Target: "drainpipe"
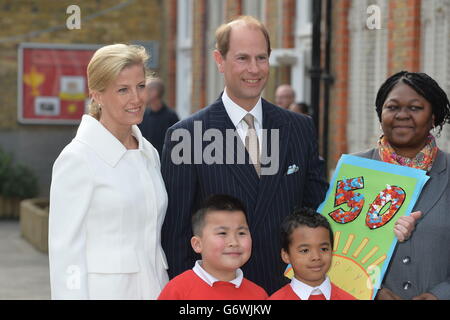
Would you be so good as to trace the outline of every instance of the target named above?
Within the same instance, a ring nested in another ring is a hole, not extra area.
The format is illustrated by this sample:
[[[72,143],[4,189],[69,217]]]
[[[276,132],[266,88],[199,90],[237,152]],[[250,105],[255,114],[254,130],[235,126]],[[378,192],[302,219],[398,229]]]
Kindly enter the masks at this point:
[[[316,131],[316,135],[320,142],[319,135],[319,113],[320,97],[321,67],[321,51],[320,53],[321,45],[321,22],[322,0],[313,0],[312,3],[313,16],[312,37],[312,65],[310,70],[311,84],[311,106],[313,110],[313,115],[312,115]]]
[[[331,51],[332,29],[332,0],[326,0],[326,30],[325,37],[326,35],[325,48],[325,62],[323,79],[324,81],[324,99],[323,120],[322,155],[325,160],[328,161],[328,156],[329,152],[328,148],[329,144],[329,123],[330,101],[330,94],[331,86],[335,80],[331,74]],[[326,170],[326,171],[328,175],[328,170]]]

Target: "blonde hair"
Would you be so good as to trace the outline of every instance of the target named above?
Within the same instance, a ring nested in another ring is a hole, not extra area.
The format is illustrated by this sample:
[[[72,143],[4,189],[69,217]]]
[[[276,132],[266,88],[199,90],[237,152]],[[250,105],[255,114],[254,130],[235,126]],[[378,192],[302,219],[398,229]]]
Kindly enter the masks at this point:
[[[239,16],[231,21],[218,27],[215,33],[216,43],[216,48],[224,59],[229,50],[230,38],[233,25],[242,24],[246,26],[260,30],[263,34],[266,40],[267,46],[267,53],[270,57],[271,47],[269,35],[267,28],[258,20],[251,16]]]
[[[103,92],[117,77],[122,70],[133,65],[142,65],[144,70],[144,74],[148,74],[145,65],[149,58],[149,56],[144,47],[137,45],[115,44],[102,47],[95,52],[88,65],[87,72],[88,87],[90,92],[94,91]],[[88,113],[99,121],[101,114],[101,106],[92,98],[88,107]]]

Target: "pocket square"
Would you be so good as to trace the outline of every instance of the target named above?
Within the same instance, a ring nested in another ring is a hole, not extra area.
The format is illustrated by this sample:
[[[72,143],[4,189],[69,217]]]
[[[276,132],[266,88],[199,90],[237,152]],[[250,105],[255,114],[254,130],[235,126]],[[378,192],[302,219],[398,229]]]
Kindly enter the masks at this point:
[[[293,174],[294,173],[298,171],[299,169],[299,167],[297,165],[293,164],[294,165],[290,165],[288,168],[287,175]]]

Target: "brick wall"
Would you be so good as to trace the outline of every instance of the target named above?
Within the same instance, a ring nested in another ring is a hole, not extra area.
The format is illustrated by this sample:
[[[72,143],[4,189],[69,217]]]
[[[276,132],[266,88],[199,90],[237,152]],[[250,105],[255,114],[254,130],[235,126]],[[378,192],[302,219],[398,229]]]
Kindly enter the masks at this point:
[[[272,49],[281,48],[294,48],[295,36],[294,22],[296,6],[294,1],[290,0],[274,1],[266,1],[266,19],[265,24],[269,32]],[[270,75],[265,89],[263,95],[265,99],[274,103],[275,101],[275,92],[277,87],[281,84],[290,83],[291,81],[290,75],[291,71],[291,66],[272,66],[270,69]]]
[[[349,30],[349,11],[354,0],[341,0],[334,2],[333,19],[332,73],[336,80],[332,88],[330,116],[329,154],[328,169],[334,168],[342,153],[348,153],[347,136],[347,127],[352,124],[348,123],[349,116],[348,112],[349,96],[349,65],[351,57],[349,50],[350,39]],[[388,76],[401,70],[420,71],[421,45],[420,47],[421,21],[420,12],[421,0],[388,0],[388,12],[382,11],[381,15],[387,15],[387,26],[381,26],[388,29],[388,61],[387,66]]]
[[[334,85],[331,90],[329,134],[329,155],[328,168],[334,168],[341,155],[347,152],[347,121],[348,117],[347,108],[348,104],[349,84],[348,78],[349,72],[349,39],[348,18],[351,2],[351,0],[341,0],[335,2],[333,8],[333,28],[332,51],[332,68],[331,72],[335,79]]]
[[[162,22],[161,39],[165,39],[161,43],[161,70],[160,75],[166,85],[165,99],[169,106],[174,108],[176,105],[176,66],[177,44],[177,0],[164,0],[162,6]]]
[[[389,34],[388,46],[389,54],[388,71],[389,75],[405,69],[409,71],[419,71],[420,67],[420,33],[421,21],[420,16],[421,0],[396,0],[394,1],[389,1],[389,20],[388,24]]]
[[[236,17],[240,15],[242,15],[242,1],[244,0],[227,0],[225,4],[226,21],[229,21]]]
[[[283,0],[282,23],[283,29],[282,40],[282,44],[284,48],[295,48],[295,30],[296,4],[296,0]]]
[[[206,39],[208,35],[204,34],[208,23],[208,2],[204,0],[194,0],[193,21],[193,28],[194,32],[192,56],[193,83],[192,100],[192,113],[212,102],[207,100],[206,88],[207,76],[206,55],[211,53],[207,51]],[[265,24],[269,32],[271,40],[272,48],[276,48],[285,47],[290,48],[294,47],[295,41],[295,0],[284,0],[280,1],[268,0],[265,4]],[[274,94],[276,88],[280,83],[290,83],[290,67],[271,68],[271,74],[267,85],[263,94],[266,99],[274,102]],[[225,3],[225,18],[223,22],[227,22],[240,15],[247,13],[243,11],[243,0],[227,0]]]
[[[194,112],[210,103],[206,99],[206,77],[207,71],[206,56],[207,52],[206,45],[206,36],[205,32],[207,24],[207,0],[194,0],[193,17],[193,39],[192,62],[192,79],[193,83],[192,92],[192,112]]]
[[[76,130],[76,126],[21,125],[17,123],[17,49],[20,42],[92,44],[108,44],[138,40],[145,41],[154,40],[161,41],[161,8],[162,0],[135,0],[127,1],[105,0],[90,1],[54,0],[1,0],[0,6],[0,147],[14,154],[14,159],[31,167],[38,176],[41,195],[48,195],[49,189],[52,164],[62,149],[73,137]],[[92,19],[81,22],[81,30],[67,30],[66,21],[69,16],[66,12],[67,7],[77,2],[81,10],[81,18],[92,17]],[[91,16],[102,12],[99,16]]]
[[[155,40],[160,41],[160,1],[156,0],[147,1],[143,0],[130,1],[129,5],[122,8],[108,12],[91,20],[82,22],[80,30],[69,30],[65,27],[66,21],[69,16],[66,12],[67,7],[74,2],[70,0],[54,1],[55,0],[25,1],[3,0],[0,9],[0,60],[1,79],[0,94],[0,104],[2,108],[0,115],[0,128],[19,128],[16,122],[17,62],[17,47],[20,42],[61,43],[106,44],[121,42],[129,42],[135,40]],[[80,4],[81,19],[117,5],[117,1],[109,0],[85,1]],[[30,33],[45,30],[55,26],[57,31],[49,32],[43,32],[35,36]],[[21,37],[10,38],[17,35],[29,35]]]

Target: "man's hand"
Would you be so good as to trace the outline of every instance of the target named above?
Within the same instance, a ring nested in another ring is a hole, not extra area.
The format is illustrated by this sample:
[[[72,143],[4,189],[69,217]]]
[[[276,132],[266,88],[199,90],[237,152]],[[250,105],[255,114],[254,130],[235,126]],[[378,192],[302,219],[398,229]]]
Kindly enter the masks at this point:
[[[375,298],[375,300],[403,300],[402,298],[394,293],[390,290],[386,288],[383,288],[379,290]]]
[[[420,295],[412,298],[412,300],[438,300],[438,298],[432,294],[430,293],[424,293]]]
[[[415,228],[415,225],[418,219],[420,219],[422,215],[422,211],[415,211],[417,212],[412,212],[410,216],[406,216],[399,218],[395,224],[394,228],[394,232],[399,241],[400,243],[409,239],[412,233]]]

